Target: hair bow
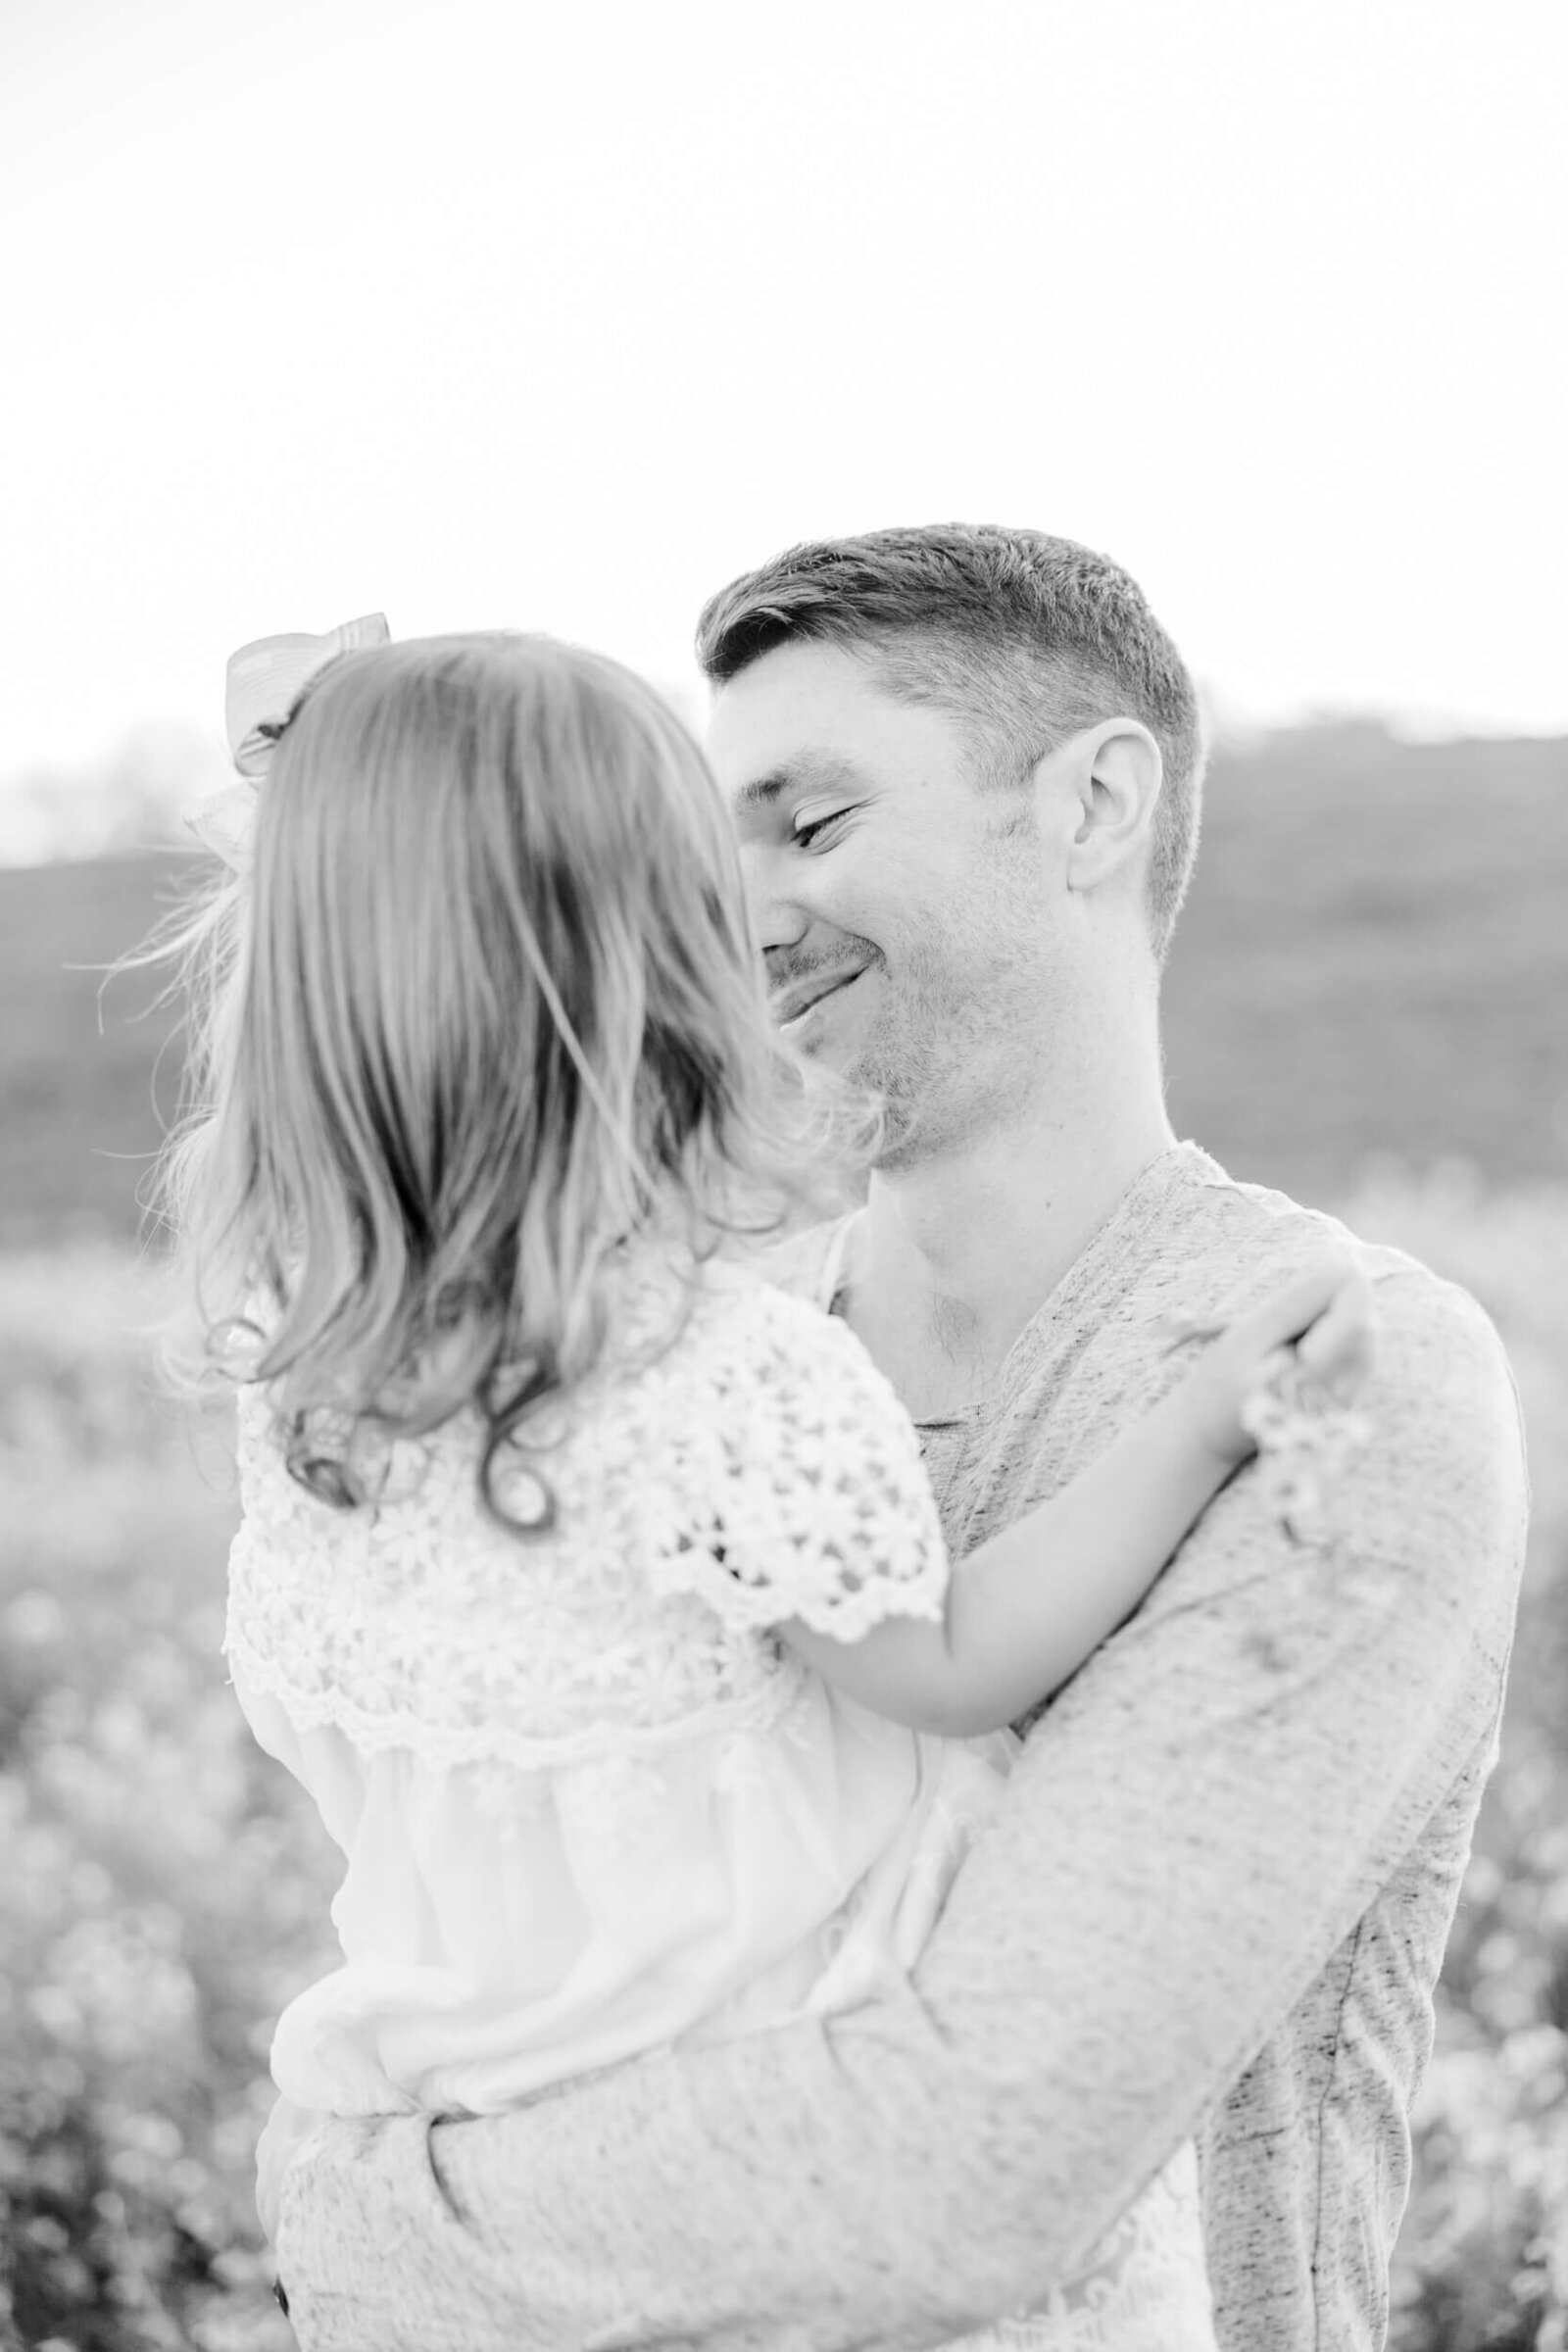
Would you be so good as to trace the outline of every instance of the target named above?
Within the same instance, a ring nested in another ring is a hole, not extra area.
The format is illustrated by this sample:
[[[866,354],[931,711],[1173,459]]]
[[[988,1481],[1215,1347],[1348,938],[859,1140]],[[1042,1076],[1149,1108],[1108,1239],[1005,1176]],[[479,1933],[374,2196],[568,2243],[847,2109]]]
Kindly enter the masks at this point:
[[[225,729],[238,780],[205,799],[185,819],[190,831],[236,872],[248,864],[258,787],[267,773],[275,743],[307,684],[342,653],[391,641],[386,616],[376,613],[356,619],[320,635],[293,632],[253,640],[231,655],[226,669]]]

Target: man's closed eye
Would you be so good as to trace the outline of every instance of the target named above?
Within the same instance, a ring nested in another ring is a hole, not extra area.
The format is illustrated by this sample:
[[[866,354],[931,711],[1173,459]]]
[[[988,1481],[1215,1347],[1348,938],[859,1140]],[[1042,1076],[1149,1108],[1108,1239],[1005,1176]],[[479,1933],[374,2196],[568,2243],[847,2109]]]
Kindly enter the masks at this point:
[[[816,846],[820,838],[827,830],[853,811],[847,807],[840,807],[830,810],[817,812],[808,809],[798,811],[792,823],[791,842],[797,846],[809,848]]]

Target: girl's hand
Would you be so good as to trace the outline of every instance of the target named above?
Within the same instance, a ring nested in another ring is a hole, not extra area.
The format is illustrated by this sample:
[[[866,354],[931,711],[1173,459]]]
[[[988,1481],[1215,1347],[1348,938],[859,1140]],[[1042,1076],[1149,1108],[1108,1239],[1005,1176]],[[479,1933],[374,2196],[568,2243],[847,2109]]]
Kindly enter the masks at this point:
[[[1364,1384],[1373,1362],[1372,1288],[1348,1255],[1336,1253],[1325,1257],[1281,1293],[1220,1330],[1185,1383],[1185,1398],[1196,1413],[1200,1440],[1220,1461],[1232,1468],[1253,1453],[1259,1403],[1290,1378],[1336,1408],[1350,1406]]]

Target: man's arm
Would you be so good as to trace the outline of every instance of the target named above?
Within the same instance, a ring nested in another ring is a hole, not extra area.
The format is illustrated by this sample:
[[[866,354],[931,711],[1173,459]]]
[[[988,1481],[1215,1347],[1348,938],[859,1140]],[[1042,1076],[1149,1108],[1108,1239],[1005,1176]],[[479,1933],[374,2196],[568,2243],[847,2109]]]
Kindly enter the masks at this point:
[[[1516,1404],[1496,1338],[1477,1308],[1429,1277],[1402,1274],[1379,1284],[1378,1365],[1366,1398],[1379,1437],[1347,1479],[1332,1516],[1347,1533],[1333,1553],[1296,1546],[1263,1515],[1255,1474],[1245,1471],[1208,1512],[1149,1605],[1069,1688],[1033,1735],[999,1812],[963,1868],[911,1984],[852,2012],[647,2062],[504,2117],[434,2128],[410,2120],[334,2128],[286,2181],[278,2255],[305,2352],[671,2345],[792,2352],[936,2344],[1028,2300],[1072,2270],[1268,2038],[1367,1907],[1481,1733],[1503,1667],[1521,1544],[1524,1492]]]

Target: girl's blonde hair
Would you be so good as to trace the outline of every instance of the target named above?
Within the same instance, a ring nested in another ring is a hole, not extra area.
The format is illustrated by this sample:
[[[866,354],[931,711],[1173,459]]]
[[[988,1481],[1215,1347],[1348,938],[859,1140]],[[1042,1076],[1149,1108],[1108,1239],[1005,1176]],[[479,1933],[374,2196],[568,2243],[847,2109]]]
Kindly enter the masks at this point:
[[[249,1332],[248,1375],[269,1381],[294,1474],[323,1497],[351,1505],[374,1494],[368,1468],[388,1436],[428,1431],[467,1404],[484,1416],[481,1491],[499,1516],[497,1461],[533,1407],[591,1371],[607,1339],[608,1266],[618,1242],[658,1220],[698,1259],[735,1234],[764,1235],[845,1190],[871,1148],[875,1122],[863,1103],[804,1069],[773,1032],[727,815],[697,747],[655,692],[609,659],[539,637],[493,634],[429,639],[344,653],[310,684],[282,730],[260,793],[249,872],[223,876],[167,944],[193,995],[187,1104],[160,1170],[157,1195],[190,1277],[207,1374]]]

